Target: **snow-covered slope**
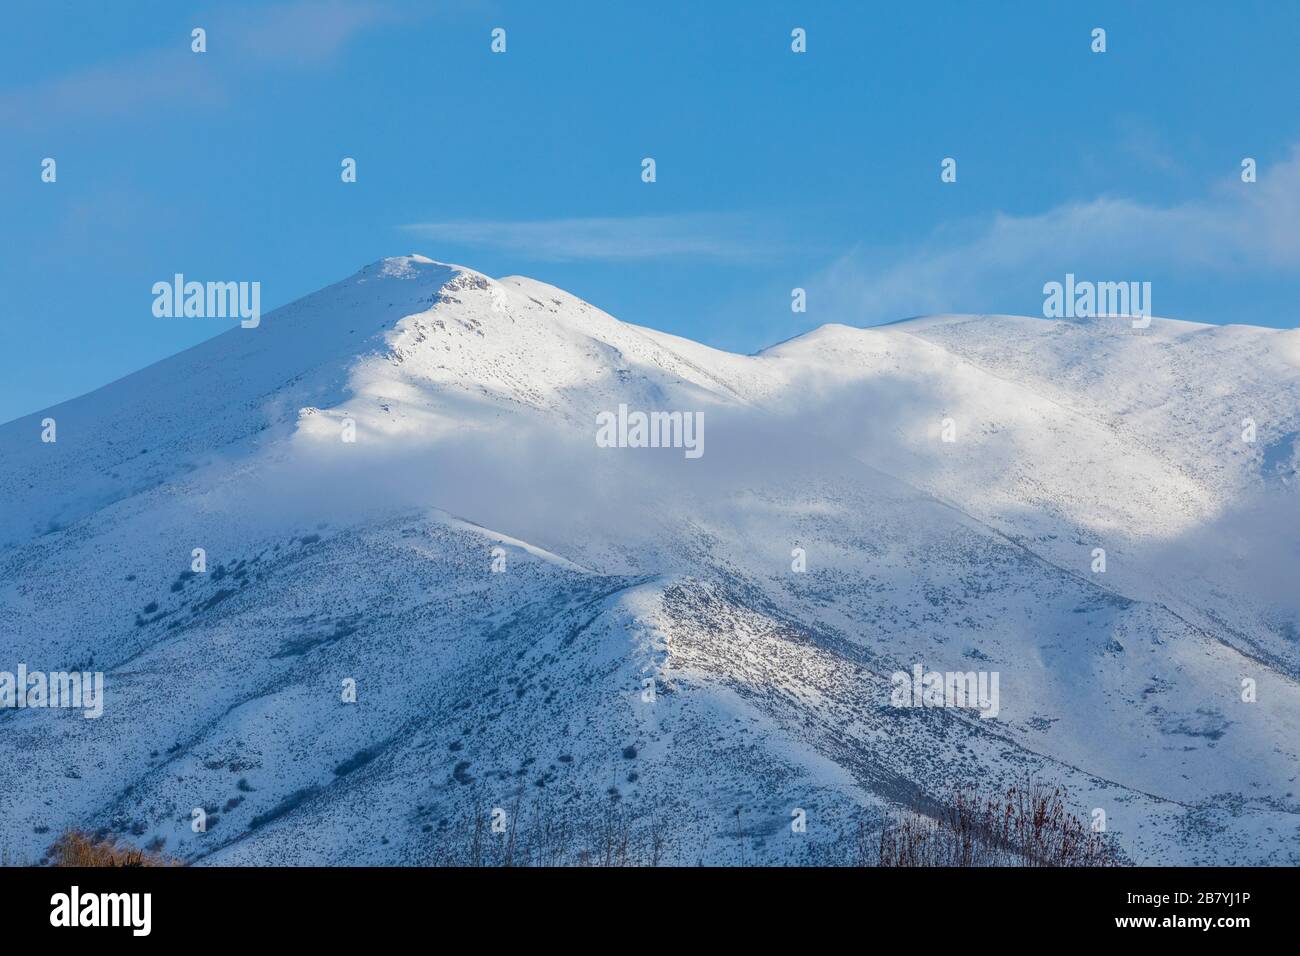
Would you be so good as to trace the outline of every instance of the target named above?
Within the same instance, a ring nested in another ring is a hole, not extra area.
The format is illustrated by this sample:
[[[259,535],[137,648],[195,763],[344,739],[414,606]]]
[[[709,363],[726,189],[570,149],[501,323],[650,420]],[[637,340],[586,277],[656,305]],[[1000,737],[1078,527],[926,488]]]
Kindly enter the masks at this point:
[[[669,861],[770,862],[843,859],[841,834],[895,806],[923,805],[959,782],[997,786],[1028,774],[1068,786],[1080,816],[1101,808],[1122,851],[1134,862],[1295,863],[1300,857],[1300,602],[1296,595],[1300,332],[1154,321],[1151,326],[946,315],[868,329],[830,325],[752,356],[733,355],[622,322],[554,287],[407,256],[385,260],[281,310],[74,401],[0,427],[0,670],[104,670],[104,717],[54,710],[0,710],[0,847],[38,860],[54,833],[73,825],[114,830],[187,859],[211,863],[428,863],[454,855],[470,820],[550,806],[577,828],[607,824],[611,807],[667,833]],[[890,674],[914,666],[1000,675],[1000,712],[892,706]],[[703,414],[705,454],[692,460],[679,448],[597,448],[597,415],[620,407]],[[57,419],[58,442],[40,441],[42,419]],[[807,811],[807,833],[789,828],[794,808]],[[191,830],[193,808],[206,808],[207,832]],[[190,573],[193,549],[205,549],[207,571]]]

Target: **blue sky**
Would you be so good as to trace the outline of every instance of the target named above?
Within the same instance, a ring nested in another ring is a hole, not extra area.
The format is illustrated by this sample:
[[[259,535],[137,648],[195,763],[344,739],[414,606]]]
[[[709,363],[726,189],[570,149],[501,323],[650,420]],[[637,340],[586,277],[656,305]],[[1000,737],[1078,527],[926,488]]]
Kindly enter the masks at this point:
[[[1042,285],[1071,271],[1083,279],[1152,281],[1155,314],[1182,319],[1294,327],[1300,314],[1300,112],[1296,111],[1300,3],[1000,3],[588,2],[294,0],[258,3],[10,3],[0,35],[0,302],[0,421],[86,392],[231,327],[225,319],[155,319],[150,286],[181,271],[189,278],[261,281],[263,312],[339,279],[380,257],[415,251],[497,275],[524,274],[564,287],[621,318],[745,353],[830,321],[863,326],[930,311],[1042,313]],[[208,30],[208,53],[190,53],[192,27]],[[790,289],[808,289],[808,312],[790,312]],[[342,157],[357,158],[358,183],[340,182]],[[1242,157],[1258,160],[1258,183],[1240,182]],[[940,183],[942,158],[958,160],[957,183]],[[507,29],[507,53],[490,53],[492,28]],[[792,28],[807,29],[808,53],[790,51]],[[1107,29],[1107,53],[1090,52],[1092,28]],[[40,182],[42,158],[57,159],[57,183]],[[644,156],[656,158],[657,182],[640,181]]]

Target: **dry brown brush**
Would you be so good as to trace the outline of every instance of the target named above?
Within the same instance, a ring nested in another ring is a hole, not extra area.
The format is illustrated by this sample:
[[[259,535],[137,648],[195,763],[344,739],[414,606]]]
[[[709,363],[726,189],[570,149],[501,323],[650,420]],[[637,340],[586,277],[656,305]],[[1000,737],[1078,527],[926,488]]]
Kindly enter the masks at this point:
[[[987,794],[974,787],[956,788],[933,815],[910,812],[885,822],[873,846],[870,835],[873,831],[862,825],[857,835],[856,857],[859,864],[892,867],[961,867],[994,866],[1090,867],[1117,865],[1120,861],[1114,842],[1104,833],[1094,831],[1085,821],[1069,810],[1067,789],[1029,781]]]

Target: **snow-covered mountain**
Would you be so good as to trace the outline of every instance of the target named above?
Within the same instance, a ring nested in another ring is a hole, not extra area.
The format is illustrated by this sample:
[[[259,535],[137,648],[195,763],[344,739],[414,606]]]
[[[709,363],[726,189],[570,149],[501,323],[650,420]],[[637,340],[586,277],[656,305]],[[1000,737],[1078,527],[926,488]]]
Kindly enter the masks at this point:
[[[81,398],[0,426],[0,671],[104,671],[104,716],[31,708],[0,710],[0,849],[34,860],[68,826],[110,829],[188,860],[207,863],[436,863],[467,818],[544,802],[570,820],[596,819],[613,804],[669,833],[669,861],[777,863],[835,859],[855,821],[941,797],[955,783],[995,786],[1030,775],[1069,787],[1074,810],[1087,820],[1097,808],[1127,859],[1144,863],[1300,863],[1300,330],[996,316],[935,316],[866,329],[833,324],[747,357],[621,322],[558,288],[408,256],[384,260],[337,284]],[[898,708],[891,674],[924,670],[998,674],[997,715],[959,707]],[[597,416],[619,410],[700,415],[704,450],[599,446]],[[207,832],[192,831],[193,808],[206,808]],[[807,832],[791,831],[794,810],[806,811]],[[57,442],[41,441],[47,418],[57,421]]]

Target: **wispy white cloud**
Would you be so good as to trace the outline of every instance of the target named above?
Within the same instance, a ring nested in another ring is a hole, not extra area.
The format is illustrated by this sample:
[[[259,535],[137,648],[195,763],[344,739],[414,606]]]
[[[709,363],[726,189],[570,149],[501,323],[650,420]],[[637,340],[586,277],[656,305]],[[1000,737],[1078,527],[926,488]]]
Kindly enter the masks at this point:
[[[1246,184],[1237,175],[1227,179],[1202,198],[1165,206],[1112,197],[1065,204],[1033,216],[997,215],[988,220],[951,224],[936,231],[923,248],[890,254],[858,247],[836,260],[814,282],[824,303],[853,323],[869,323],[934,312],[983,310],[1011,288],[1058,279],[1067,271],[1114,280],[1142,279],[1156,270],[1176,268],[1192,274],[1300,274],[1300,146],[1286,162],[1259,167],[1258,183]]]
[[[732,260],[760,259],[777,251],[776,243],[756,237],[755,223],[747,217],[722,214],[681,214],[675,215],[561,219],[534,221],[460,221],[408,224],[402,228],[422,238],[449,244],[496,249],[543,261],[594,260],[608,261],[695,257]]]
[[[197,57],[188,52],[188,36],[179,36],[177,40],[186,50],[154,50],[139,54],[131,59],[88,67],[20,90],[0,92],[0,122],[16,126],[48,125],[86,117],[113,118],[175,100],[185,100],[194,105],[212,105],[226,100],[226,93],[216,74],[202,69]]]
[[[191,52],[189,26],[178,32],[174,44],[166,48],[147,50],[130,57],[53,77],[23,89],[0,92],[0,122],[31,126],[87,117],[109,118],[130,115],[164,103],[183,101],[190,105],[215,105],[231,100],[234,87],[252,71],[305,68],[328,62],[364,31],[400,19],[404,14],[388,3],[365,3],[358,0],[292,0],[274,5],[218,9],[207,15],[196,14],[191,21],[207,30],[209,53],[202,57]]]
[[[251,56],[262,61],[279,65],[304,65],[330,60],[358,35],[371,28],[403,19],[405,14],[396,7],[386,3],[351,0],[294,0],[262,10],[252,26],[246,21],[234,31],[233,41]]]

